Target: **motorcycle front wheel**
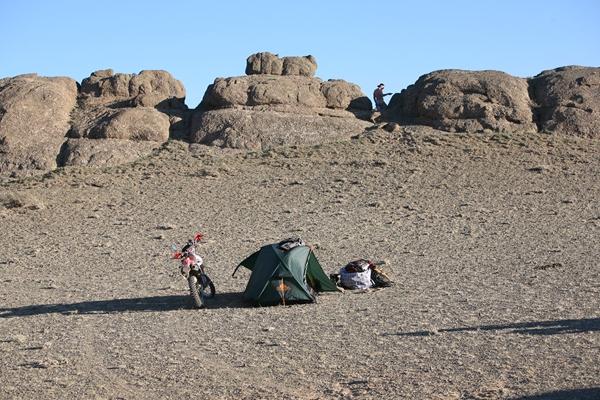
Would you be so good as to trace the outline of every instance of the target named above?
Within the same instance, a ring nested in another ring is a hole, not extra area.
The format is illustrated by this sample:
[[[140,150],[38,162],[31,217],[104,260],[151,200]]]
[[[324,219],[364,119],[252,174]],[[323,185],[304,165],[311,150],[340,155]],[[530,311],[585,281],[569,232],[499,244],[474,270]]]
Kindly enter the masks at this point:
[[[196,276],[190,275],[188,278],[188,283],[192,299],[196,308],[201,308],[205,307],[204,303],[204,299],[200,291],[200,285]]]

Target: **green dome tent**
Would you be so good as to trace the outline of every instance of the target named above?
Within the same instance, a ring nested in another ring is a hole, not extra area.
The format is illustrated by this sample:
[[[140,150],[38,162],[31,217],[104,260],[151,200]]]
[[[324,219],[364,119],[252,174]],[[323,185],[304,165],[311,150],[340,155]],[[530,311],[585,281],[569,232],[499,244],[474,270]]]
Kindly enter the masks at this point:
[[[241,265],[252,271],[250,278],[244,293],[244,299],[260,305],[272,305],[296,302],[314,302],[316,298],[315,292],[338,291],[337,287],[326,275],[310,247],[303,245],[299,245],[289,250],[282,249],[281,242],[264,246],[258,251],[247,257],[236,267],[234,274]]]

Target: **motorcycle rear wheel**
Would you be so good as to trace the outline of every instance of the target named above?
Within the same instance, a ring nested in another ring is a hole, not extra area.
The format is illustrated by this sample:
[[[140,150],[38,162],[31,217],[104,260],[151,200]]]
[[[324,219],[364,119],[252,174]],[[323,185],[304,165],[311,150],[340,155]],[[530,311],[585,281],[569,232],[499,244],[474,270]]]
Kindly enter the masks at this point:
[[[199,287],[200,293],[204,299],[210,298],[214,297],[216,292],[215,287],[212,281],[207,275],[203,273],[201,276],[201,279],[202,283]]]

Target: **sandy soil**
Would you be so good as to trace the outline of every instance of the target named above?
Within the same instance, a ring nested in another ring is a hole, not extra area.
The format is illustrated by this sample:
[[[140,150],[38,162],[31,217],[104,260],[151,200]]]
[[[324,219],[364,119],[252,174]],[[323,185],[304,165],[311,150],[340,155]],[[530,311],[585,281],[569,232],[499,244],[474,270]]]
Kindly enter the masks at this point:
[[[284,148],[263,152],[227,151],[179,142],[169,143],[154,155],[130,165],[101,169],[72,168],[21,181],[5,180],[0,184],[0,393],[1,399],[154,399],[158,398],[261,399],[517,399],[600,398],[600,141],[559,136],[501,134],[477,136],[444,134],[422,127],[407,127],[394,135],[377,129],[348,141],[307,148]],[[258,308],[248,307],[240,301],[249,273],[230,274],[238,262],[262,245],[297,234],[316,247],[316,253],[328,274],[355,258],[381,260],[397,284],[390,289],[322,295],[317,304]],[[192,309],[185,281],[169,256],[171,243],[181,244],[198,229],[207,236],[200,248],[219,293],[206,310]]]

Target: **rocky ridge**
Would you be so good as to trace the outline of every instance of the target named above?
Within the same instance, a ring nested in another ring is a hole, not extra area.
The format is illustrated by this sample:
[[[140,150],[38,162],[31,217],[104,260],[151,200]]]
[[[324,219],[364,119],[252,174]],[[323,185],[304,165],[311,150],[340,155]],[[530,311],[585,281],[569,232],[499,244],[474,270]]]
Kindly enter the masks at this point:
[[[246,76],[218,78],[207,89],[200,105],[192,111],[185,104],[185,87],[167,71],[142,71],[138,74],[114,73],[111,69],[95,71],[79,85],[71,77],[47,78],[32,74],[0,79],[0,176],[20,176],[47,172],[62,166],[97,166],[122,164],[142,157],[171,139],[228,148],[265,150],[281,145],[309,145],[347,139],[372,128],[374,121],[419,124],[450,132],[478,133],[482,132],[557,133],[594,138],[600,135],[600,68],[573,66],[546,71],[528,79],[514,77],[499,71],[442,70],[423,75],[412,85],[393,96],[385,113],[378,117],[373,113],[371,102],[355,84],[339,79],[324,81],[314,76],[317,66],[315,57],[281,57],[263,51],[252,55],[246,61]]]

